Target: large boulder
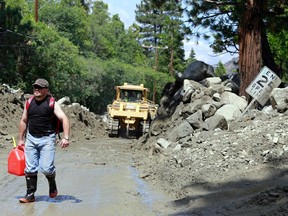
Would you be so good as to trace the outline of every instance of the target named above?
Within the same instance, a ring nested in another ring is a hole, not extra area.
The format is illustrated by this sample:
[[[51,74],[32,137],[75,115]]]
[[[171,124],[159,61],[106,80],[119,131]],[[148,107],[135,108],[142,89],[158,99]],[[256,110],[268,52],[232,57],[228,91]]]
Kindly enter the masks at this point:
[[[183,82],[185,80],[183,79],[193,80],[198,82],[203,80],[206,78],[211,77],[215,77],[214,70],[214,69],[211,65],[204,63],[206,62],[198,61],[194,61],[187,67],[183,73],[184,74],[178,73],[175,76],[175,77],[177,81]]]
[[[231,74],[227,74],[223,75],[220,77],[222,81],[225,86],[231,88],[231,91],[236,94],[238,95],[239,94],[240,84],[240,77],[239,73],[229,73]]]
[[[288,92],[288,87],[284,88],[274,88],[271,93],[270,102],[273,108],[273,109],[277,109],[278,112],[283,113],[288,110],[288,96],[287,98]]]

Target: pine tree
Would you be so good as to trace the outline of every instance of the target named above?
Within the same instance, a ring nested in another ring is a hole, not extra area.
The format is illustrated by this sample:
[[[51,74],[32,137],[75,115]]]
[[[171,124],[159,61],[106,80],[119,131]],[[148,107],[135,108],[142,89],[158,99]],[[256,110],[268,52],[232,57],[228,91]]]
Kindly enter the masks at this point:
[[[227,52],[231,46],[239,51],[239,70],[241,78],[240,95],[246,95],[245,89],[259,72],[263,65],[267,66],[276,73],[280,75],[278,66],[275,63],[270,47],[267,36],[269,32],[276,32],[280,29],[287,29],[286,20],[287,22],[287,15],[288,1],[277,0],[247,0],[243,1],[233,0],[222,1],[214,0],[199,0],[195,1],[187,0],[185,2],[187,7],[188,21],[191,25],[191,29],[196,29],[196,27],[202,27],[204,31],[203,38],[208,38],[210,34],[215,40],[211,46],[216,53]],[[199,31],[194,33],[199,37]]]
[[[186,67],[190,65],[192,62],[196,61],[196,59],[195,52],[193,48],[192,47],[188,58],[186,61]]]
[[[146,55],[151,58],[151,62],[156,70],[162,71],[169,72],[173,75],[174,70],[182,70],[184,65],[184,52],[183,43],[185,28],[182,18],[182,11],[181,5],[173,0],[164,1],[150,0],[142,0],[140,4],[136,6],[136,20],[140,25],[140,34],[141,36],[140,41],[146,50]]]
[[[215,70],[215,75],[219,77],[220,77],[225,74],[226,74],[226,70],[223,63],[220,61],[219,61]]]

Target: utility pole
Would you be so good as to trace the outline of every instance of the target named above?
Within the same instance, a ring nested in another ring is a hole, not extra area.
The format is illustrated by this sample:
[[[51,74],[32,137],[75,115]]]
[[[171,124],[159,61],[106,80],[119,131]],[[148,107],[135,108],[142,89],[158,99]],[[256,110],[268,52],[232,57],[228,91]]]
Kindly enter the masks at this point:
[[[174,58],[174,48],[172,48],[171,51],[170,61],[169,66],[169,71],[172,76],[174,72],[174,64],[173,66]]]
[[[155,55],[154,59],[155,58],[154,68],[157,72],[158,68],[158,58],[159,52],[158,54],[158,49],[160,49],[164,50],[169,48],[167,46],[163,47],[154,46],[150,45],[151,46],[142,45],[143,48],[151,49],[155,49]]]
[[[156,46],[154,47],[155,49],[155,62],[154,66],[156,71],[158,70],[158,48],[160,48]]]
[[[34,8],[35,14],[35,21],[37,24],[38,20],[38,0],[35,0],[35,4]]]
[[[163,50],[168,48],[167,46],[163,47],[154,46],[150,45],[151,46],[142,45],[143,48],[147,48],[150,49],[148,48],[153,49],[151,48],[155,49],[155,59],[154,68],[156,72],[158,69],[158,58],[159,52],[158,54],[158,49],[163,49]],[[153,86],[153,101],[155,104],[156,100],[156,82],[154,79]]]

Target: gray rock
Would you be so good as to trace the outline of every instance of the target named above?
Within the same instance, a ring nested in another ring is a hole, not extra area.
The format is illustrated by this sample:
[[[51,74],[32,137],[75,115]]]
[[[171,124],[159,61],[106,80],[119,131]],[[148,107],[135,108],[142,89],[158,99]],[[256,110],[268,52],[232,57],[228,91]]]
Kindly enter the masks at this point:
[[[203,125],[203,129],[208,131],[211,130],[215,130],[213,129],[220,128],[222,130],[227,130],[228,128],[228,124],[224,116],[220,115],[215,115],[205,120]]]
[[[187,121],[183,121],[180,125],[176,125],[167,135],[168,140],[174,142],[182,138],[190,135],[194,131],[192,127]]]

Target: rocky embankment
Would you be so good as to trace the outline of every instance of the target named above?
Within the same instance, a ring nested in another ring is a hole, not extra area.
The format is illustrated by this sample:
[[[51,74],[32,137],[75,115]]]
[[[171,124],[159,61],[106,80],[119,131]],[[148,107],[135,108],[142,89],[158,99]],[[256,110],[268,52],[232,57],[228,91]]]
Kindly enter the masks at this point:
[[[288,212],[285,204],[288,196],[287,189],[288,135],[287,88],[277,88],[272,91],[270,101],[266,106],[259,110],[251,108],[247,112],[243,113],[248,104],[244,97],[239,97],[233,90],[236,85],[228,80],[223,81],[217,77],[209,76],[199,82],[184,78],[181,86],[177,80],[171,84],[161,100],[162,104],[159,111],[160,115],[154,120],[149,134],[134,143],[134,149],[147,149],[146,159],[139,160],[137,164],[143,178],[154,183],[176,197],[181,205],[185,206],[187,215],[273,215],[279,211]],[[216,193],[219,197],[217,201]]]

